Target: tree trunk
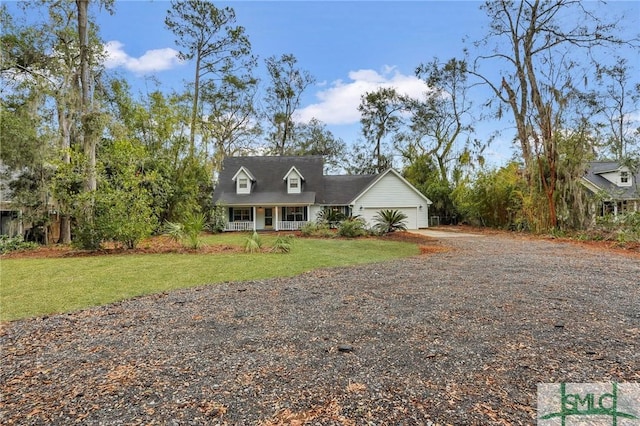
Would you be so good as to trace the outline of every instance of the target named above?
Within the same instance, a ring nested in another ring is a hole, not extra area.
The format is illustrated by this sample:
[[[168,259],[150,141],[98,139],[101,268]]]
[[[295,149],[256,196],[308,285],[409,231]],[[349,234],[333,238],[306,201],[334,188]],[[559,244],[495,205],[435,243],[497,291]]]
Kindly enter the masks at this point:
[[[57,111],[58,115],[58,120],[61,133],[61,138],[62,160],[64,164],[70,164],[71,162],[70,152],[71,146],[71,121],[72,121],[65,111],[65,107],[67,103],[59,99]],[[70,216],[66,210],[67,205],[63,207],[60,217],[60,233],[59,242],[63,244],[71,244],[71,220]]]
[[[191,115],[190,131],[189,146],[189,156],[191,159],[195,158],[195,138],[197,122],[198,110],[199,97],[200,89],[200,74],[201,54],[202,53],[198,52],[196,60],[194,83],[194,94]]]
[[[85,154],[87,162],[87,171],[85,183],[85,191],[90,192],[95,191],[97,187],[96,176],[96,140],[98,133],[95,128],[96,124],[92,112],[92,96],[90,74],[89,51],[88,12],[88,8],[89,0],[76,0],[76,4],[78,9],[78,30],[80,45],[80,61],[81,71],[80,75],[81,87],[81,114],[82,130],[83,150]]]

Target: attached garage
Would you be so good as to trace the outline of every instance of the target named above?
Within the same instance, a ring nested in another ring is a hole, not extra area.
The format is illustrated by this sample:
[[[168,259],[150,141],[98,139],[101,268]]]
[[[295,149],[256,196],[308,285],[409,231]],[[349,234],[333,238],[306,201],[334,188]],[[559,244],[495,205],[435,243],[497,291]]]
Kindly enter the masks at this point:
[[[386,206],[388,207],[371,208],[373,207],[364,208],[359,215],[361,217],[367,221],[367,223],[371,225],[375,223],[375,219],[374,219],[380,210],[397,210],[401,212],[408,217],[403,221],[408,229],[419,229],[420,227],[418,224],[418,208],[414,207],[406,207]]]
[[[356,197],[353,203],[353,211],[355,215],[359,215],[371,225],[375,223],[374,218],[380,210],[399,210],[407,216],[405,223],[408,229],[428,228],[428,207],[432,202],[418,191],[397,172],[393,169],[389,169],[376,179]]]

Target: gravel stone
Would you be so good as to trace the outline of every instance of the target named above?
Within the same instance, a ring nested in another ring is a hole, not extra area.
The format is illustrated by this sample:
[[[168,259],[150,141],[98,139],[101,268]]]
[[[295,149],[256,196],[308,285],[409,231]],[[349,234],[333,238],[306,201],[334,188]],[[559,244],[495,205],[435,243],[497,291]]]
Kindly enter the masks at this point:
[[[314,271],[291,278],[221,284],[147,296],[87,310],[2,324],[0,335],[0,424],[62,424],[108,425],[112,424],[347,425],[535,425],[536,384],[546,382],[640,382],[640,258],[551,241],[499,234],[472,238],[457,238],[434,243],[445,249],[412,258],[370,265]]]

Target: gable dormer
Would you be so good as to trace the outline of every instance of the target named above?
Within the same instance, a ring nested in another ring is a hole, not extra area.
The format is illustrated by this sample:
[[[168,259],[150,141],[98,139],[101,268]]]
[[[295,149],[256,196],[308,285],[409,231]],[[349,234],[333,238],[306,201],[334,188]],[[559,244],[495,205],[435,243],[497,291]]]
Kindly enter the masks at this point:
[[[236,194],[250,194],[251,192],[252,185],[255,181],[254,177],[248,169],[243,166],[236,172],[232,179],[236,182]]]
[[[302,185],[304,178],[301,173],[297,170],[295,166],[292,166],[282,179],[286,182],[287,190],[287,194],[298,194],[302,192]]]
[[[619,181],[619,186],[624,187],[631,187],[632,183],[633,177],[629,170],[625,168],[624,168],[620,170]]]
[[[631,187],[633,184],[633,175],[626,166],[621,166],[619,168],[601,173],[599,174],[605,179],[619,187]]]

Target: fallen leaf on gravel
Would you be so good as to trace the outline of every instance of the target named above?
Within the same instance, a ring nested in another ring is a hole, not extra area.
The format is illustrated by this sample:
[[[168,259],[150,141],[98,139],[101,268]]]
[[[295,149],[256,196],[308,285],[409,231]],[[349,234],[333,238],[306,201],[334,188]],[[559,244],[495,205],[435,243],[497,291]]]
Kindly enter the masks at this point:
[[[227,408],[222,404],[212,401],[205,401],[207,400],[201,402],[199,406],[199,410],[208,416],[221,417],[227,412]]]
[[[367,388],[365,384],[359,383],[355,383],[349,382],[349,383],[346,388],[347,392],[353,392],[357,393],[358,392],[362,392],[366,391]]]
[[[29,424],[162,424],[297,425],[535,425],[536,384],[555,382],[640,382],[638,261],[609,251],[497,233],[471,239],[458,238],[417,244],[451,249],[452,253],[325,270],[293,277],[205,286],[147,296],[72,313],[17,321],[0,325],[0,424]],[[348,343],[357,349],[351,354],[339,353],[338,345]]]

